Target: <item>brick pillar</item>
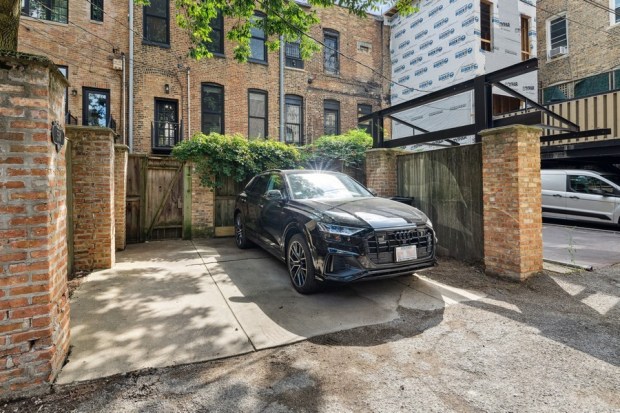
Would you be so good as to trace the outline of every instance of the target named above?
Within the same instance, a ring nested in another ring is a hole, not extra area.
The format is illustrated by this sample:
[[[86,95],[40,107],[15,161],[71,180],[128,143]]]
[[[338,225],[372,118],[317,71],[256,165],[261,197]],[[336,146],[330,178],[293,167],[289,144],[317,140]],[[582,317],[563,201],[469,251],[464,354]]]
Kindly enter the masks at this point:
[[[64,91],[67,83],[53,64],[42,57],[0,51],[0,399],[28,396],[46,391],[58,373],[67,354],[69,342],[69,312],[67,282],[66,197],[66,176],[65,147],[57,150],[50,137],[51,121],[57,121],[64,129]]]
[[[97,269],[111,268],[115,261],[114,186],[114,172],[115,152],[113,131],[107,128],[80,126],[67,126],[67,138],[71,140],[72,148],[71,158],[72,166],[73,214],[73,222],[74,256],[73,267],[75,271],[91,271]]]
[[[484,250],[486,272],[490,274],[521,281],[542,270],[543,257],[541,203],[540,138],[541,132],[539,128],[516,125],[482,131],[483,199]]]
[[[126,194],[127,176],[128,154],[128,146],[121,144],[115,144],[114,171],[114,198],[115,242],[116,250],[124,250],[126,246]]]
[[[387,197],[396,196],[398,191],[397,184],[397,156],[403,154],[407,153],[406,151],[389,149],[371,149],[366,152],[366,186],[376,191],[378,196]]]
[[[186,194],[189,189],[191,209],[191,232],[192,238],[210,237],[214,235],[214,213],[215,195],[212,189],[201,185],[200,181],[200,177],[196,170],[195,164],[190,164],[190,169],[191,177],[184,182],[190,183],[190,188],[185,188]],[[186,197],[184,202],[188,202]]]

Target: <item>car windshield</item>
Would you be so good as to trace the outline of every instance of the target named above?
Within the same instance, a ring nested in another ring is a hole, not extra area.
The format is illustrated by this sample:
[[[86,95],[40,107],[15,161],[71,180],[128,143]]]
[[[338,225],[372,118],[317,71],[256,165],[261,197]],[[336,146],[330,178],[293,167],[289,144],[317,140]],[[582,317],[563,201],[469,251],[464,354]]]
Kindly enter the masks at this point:
[[[614,183],[618,185],[620,185],[620,175],[608,174],[602,174],[603,177]]]
[[[294,199],[323,199],[327,198],[332,199],[363,197],[372,197],[373,195],[361,185],[348,176],[343,174],[323,173],[318,172],[316,173],[297,173],[287,174],[288,183],[291,190],[291,197]]]

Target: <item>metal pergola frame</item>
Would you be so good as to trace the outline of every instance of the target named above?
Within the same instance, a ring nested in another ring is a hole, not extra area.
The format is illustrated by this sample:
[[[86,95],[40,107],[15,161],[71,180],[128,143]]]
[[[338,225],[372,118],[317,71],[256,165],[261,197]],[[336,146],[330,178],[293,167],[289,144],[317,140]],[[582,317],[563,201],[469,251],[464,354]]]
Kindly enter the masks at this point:
[[[479,133],[487,129],[518,124],[538,126],[544,129],[560,130],[565,133],[541,136],[541,142],[551,141],[581,137],[603,135],[611,133],[611,129],[597,129],[581,131],[579,125],[574,123],[499,82],[538,70],[538,60],[533,58],[499,70],[457,84],[366,115],[359,118],[359,122],[371,121],[371,129],[373,140],[373,148],[393,148],[417,144],[430,144],[434,146],[459,146],[457,142],[450,140],[459,137],[476,135],[476,142],[480,141]],[[430,131],[395,117],[398,113],[466,92],[474,89],[474,123],[436,131]],[[495,119],[493,117],[492,90],[494,86],[512,96],[524,101],[535,110]],[[386,141],[384,137],[384,121],[387,117],[423,133]],[[542,112],[562,123],[565,127],[559,127],[542,124]],[[442,140],[448,141],[449,145],[434,143]]]

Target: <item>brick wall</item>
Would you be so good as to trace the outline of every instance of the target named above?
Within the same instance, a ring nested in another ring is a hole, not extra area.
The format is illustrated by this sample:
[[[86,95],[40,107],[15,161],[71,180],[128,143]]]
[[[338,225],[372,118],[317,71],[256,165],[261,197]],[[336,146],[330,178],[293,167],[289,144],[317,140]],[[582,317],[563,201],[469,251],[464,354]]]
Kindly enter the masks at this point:
[[[69,310],[67,294],[66,190],[65,149],[57,151],[50,139],[51,121],[57,121],[63,126],[64,80],[50,63],[32,56],[15,57],[7,52],[0,52],[0,326],[0,399],[36,394],[46,390],[57,374],[67,354],[69,341]]]
[[[126,201],[127,179],[128,153],[128,146],[116,143],[115,148],[114,165],[114,211],[115,233],[115,244],[116,250],[124,250],[126,246]]]
[[[542,254],[543,250],[542,237],[540,155],[540,128],[516,126],[493,129],[481,132],[482,138],[483,216],[485,265],[487,273],[517,280],[523,280],[542,270]]]
[[[374,190],[378,196],[387,197],[397,196],[397,156],[408,152],[404,151],[389,149],[371,149],[366,152],[366,186]]]
[[[90,3],[86,1],[69,1],[69,24],[64,24],[22,16],[20,21],[18,50],[46,56],[56,64],[68,67],[68,79],[70,84],[68,96],[68,109],[81,126],[83,120],[82,108],[84,87],[105,89],[110,91],[110,112],[117,122],[117,133],[122,132],[122,71],[113,69],[113,59],[120,59],[122,53],[128,54],[129,30],[127,24],[128,2],[120,0],[105,0],[103,22],[90,21]],[[76,90],[75,96],[70,92]]]
[[[141,37],[143,32],[142,7],[135,7],[135,38],[136,50],[134,151],[148,154],[151,150],[150,132],[154,114],[154,98],[177,100],[179,109],[179,116],[184,120],[185,136],[201,131],[201,83],[206,82],[216,83],[224,87],[224,125],[226,133],[248,134],[248,89],[258,89],[268,92],[268,134],[273,137],[279,137],[279,52],[268,53],[268,64],[248,63],[240,64],[233,59],[233,49],[235,44],[226,40],[224,45],[225,55],[199,61],[195,61],[185,58],[189,45],[186,33],[171,23],[170,49],[144,44]],[[323,135],[323,99],[334,99],[340,102],[341,118],[341,131],[357,127],[357,103],[371,104],[374,110],[380,108],[382,96],[387,96],[388,82],[366,68],[342,57],[340,58],[341,74],[334,76],[325,74],[323,68],[323,53],[319,52],[306,62],[303,70],[287,68],[285,72],[285,93],[303,96],[304,116],[303,121],[306,140]],[[323,28],[335,29],[340,33],[340,48],[342,52],[379,70],[386,65],[384,56],[387,43],[380,36],[389,30],[380,21],[371,16],[361,19],[351,15],[344,8],[334,7],[329,9],[315,9],[323,23],[312,30],[312,35],[318,39],[323,39]],[[187,79],[185,67],[190,67],[190,98],[191,126],[187,129]],[[370,44],[370,51],[359,51],[357,45],[361,42]],[[234,22],[226,20],[225,28],[230,29]],[[170,90],[168,94],[164,93],[164,87],[168,83]]]
[[[195,165],[190,165],[191,181],[191,210],[191,232],[193,238],[212,236],[215,223],[214,220],[214,193],[212,189],[200,185],[200,179],[195,167]]]
[[[73,207],[74,271],[90,271],[96,269],[110,268],[114,263],[115,258],[114,187],[114,164],[115,156],[114,139],[112,131],[106,128],[75,126],[67,126],[67,137],[72,141],[72,171]]]
[[[620,34],[620,25],[611,25],[609,12],[580,0],[544,0],[544,11],[540,7],[537,11],[537,35],[539,62],[539,79],[543,88],[557,83],[570,81],[597,74],[617,68],[620,57],[620,49],[617,45]],[[568,21],[568,55],[552,59],[547,58],[548,53],[547,40],[547,21],[558,13],[566,13],[567,19],[577,20],[579,24]],[[604,6],[608,6],[608,2],[604,0]]]

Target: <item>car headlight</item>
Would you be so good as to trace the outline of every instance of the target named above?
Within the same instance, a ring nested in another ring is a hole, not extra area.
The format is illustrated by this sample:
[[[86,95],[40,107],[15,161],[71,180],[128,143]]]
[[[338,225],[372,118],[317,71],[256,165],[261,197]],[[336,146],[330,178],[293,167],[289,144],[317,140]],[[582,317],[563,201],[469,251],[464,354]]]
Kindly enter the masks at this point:
[[[364,230],[364,228],[352,227],[343,226],[334,224],[328,224],[319,222],[317,225],[324,238],[328,240],[342,241],[343,237],[348,237],[358,233]]]

